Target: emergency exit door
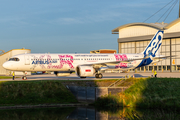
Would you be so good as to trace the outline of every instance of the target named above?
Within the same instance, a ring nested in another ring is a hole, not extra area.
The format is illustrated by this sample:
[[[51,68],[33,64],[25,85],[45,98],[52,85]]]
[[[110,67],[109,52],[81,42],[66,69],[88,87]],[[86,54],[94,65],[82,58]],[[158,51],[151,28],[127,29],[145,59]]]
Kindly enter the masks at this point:
[[[28,55],[26,55],[24,56],[25,60],[25,65],[30,65],[30,60]]]

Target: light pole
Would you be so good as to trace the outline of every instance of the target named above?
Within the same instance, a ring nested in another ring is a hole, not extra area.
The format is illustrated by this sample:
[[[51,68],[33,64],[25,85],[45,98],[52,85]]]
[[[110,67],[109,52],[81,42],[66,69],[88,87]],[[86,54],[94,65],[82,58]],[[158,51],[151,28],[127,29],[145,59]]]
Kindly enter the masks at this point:
[[[180,0],[179,1],[179,19],[180,17]]]

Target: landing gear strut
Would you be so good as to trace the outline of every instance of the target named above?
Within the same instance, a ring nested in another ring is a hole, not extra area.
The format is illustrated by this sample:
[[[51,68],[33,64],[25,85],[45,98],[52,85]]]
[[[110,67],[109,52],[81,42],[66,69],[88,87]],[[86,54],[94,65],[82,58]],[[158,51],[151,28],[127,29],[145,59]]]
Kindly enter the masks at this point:
[[[24,72],[23,71],[24,75],[22,78],[22,80],[27,80],[26,73]]]
[[[95,76],[97,78],[102,78],[104,76],[100,73],[96,73]]]

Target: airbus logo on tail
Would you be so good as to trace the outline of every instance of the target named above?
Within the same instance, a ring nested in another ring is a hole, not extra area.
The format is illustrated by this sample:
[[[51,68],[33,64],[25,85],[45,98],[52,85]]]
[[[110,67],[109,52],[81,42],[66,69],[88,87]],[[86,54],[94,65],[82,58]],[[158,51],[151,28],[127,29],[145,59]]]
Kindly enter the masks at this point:
[[[144,57],[148,56],[146,55],[152,55],[150,56],[155,57],[157,52],[159,49],[162,43],[163,33],[163,31],[159,31],[153,38],[147,47],[144,52]]]

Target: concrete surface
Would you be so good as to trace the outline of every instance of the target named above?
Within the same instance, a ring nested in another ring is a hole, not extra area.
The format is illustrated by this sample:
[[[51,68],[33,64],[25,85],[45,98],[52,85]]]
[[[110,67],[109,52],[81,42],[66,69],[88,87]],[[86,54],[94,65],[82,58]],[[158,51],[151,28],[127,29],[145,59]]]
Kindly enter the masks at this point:
[[[41,74],[37,75],[31,75],[27,76],[27,80],[98,80],[100,79],[96,79],[94,76],[81,79],[82,78],[80,78],[75,74],[71,74],[70,76],[64,77],[58,77],[54,75],[48,74]],[[124,78],[126,76],[133,76],[133,74],[135,78],[146,77],[144,78],[148,77],[152,77],[150,76],[154,74],[152,73],[103,73],[103,78],[102,78],[103,80],[112,79],[117,79]],[[166,72],[162,73],[157,73],[157,77],[161,77],[176,78],[180,78],[180,73],[169,73]],[[17,78],[14,80],[18,81],[22,81],[22,76],[16,76],[21,78]],[[0,79],[0,81],[10,81],[13,79]]]

